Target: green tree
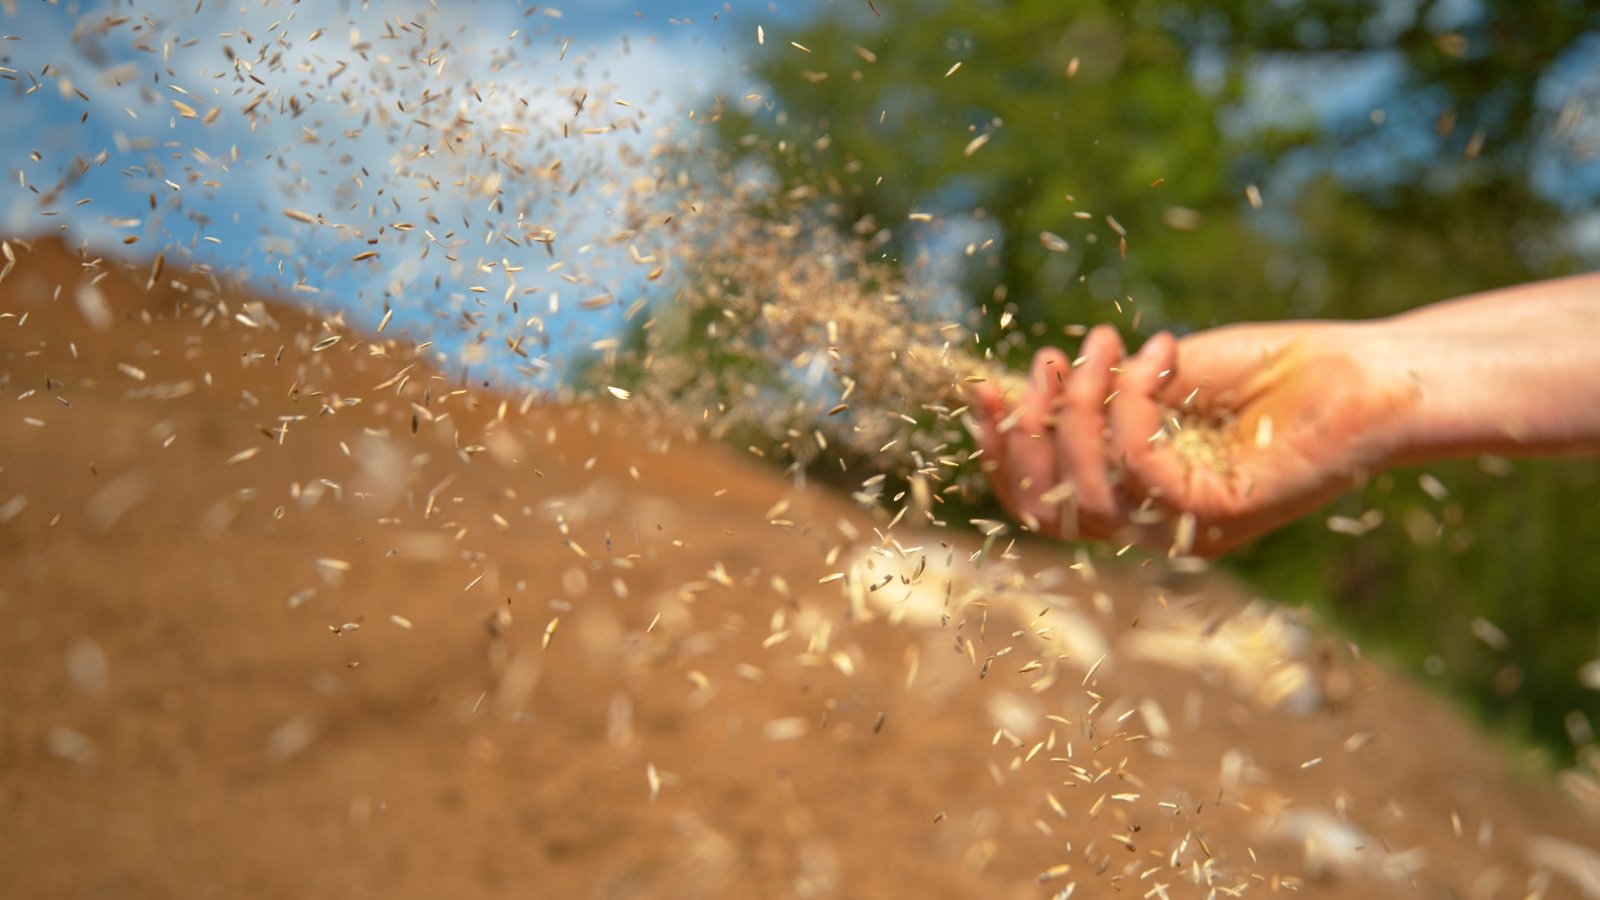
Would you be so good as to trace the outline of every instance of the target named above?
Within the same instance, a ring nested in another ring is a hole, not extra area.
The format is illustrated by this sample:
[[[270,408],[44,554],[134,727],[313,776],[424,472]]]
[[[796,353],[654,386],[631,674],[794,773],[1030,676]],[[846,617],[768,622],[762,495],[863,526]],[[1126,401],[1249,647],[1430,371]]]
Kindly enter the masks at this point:
[[[1600,176],[1575,150],[1573,105],[1552,101],[1552,67],[1576,65],[1600,28],[1600,15],[1577,3],[1232,0],[1212,3],[934,0],[836,6],[791,34],[773,33],[750,55],[762,102],[729,102],[716,127],[728,151],[775,172],[782,196],[803,201],[842,231],[875,235],[875,248],[912,274],[929,247],[953,234],[974,235],[959,291],[979,311],[978,327],[1017,366],[1039,345],[1067,342],[1085,324],[1112,320],[1131,333],[1255,319],[1380,316],[1463,293],[1569,272],[1584,264],[1566,240],[1576,198],[1595,195]],[[1273,596],[1312,603],[1363,640],[1445,680],[1493,722],[1564,743],[1567,712],[1593,706],[1575,671],[1599,652],[1600,476],[1592,462],[1488,462],[1436,467],[1422,484],[1415,473],[1394,473],[1337,503],[1332,513],[1383,523],[1361,537],[1330,534],[1321,517],[1284,530],[1236,558],[1234,565]]]
[[[1241,90],[1235,77],[1205,90],[1190,75],[1192,54],[1177,33],[1140,24],[1146,12],[1126,13],[1127,3],[1029,1],[1010,4],[933,3],[897,17],[886,7],[881,21],[860,10],[823,17],[795,37],[810,53],[770,41],[756,57],[754,74],[771,86],[771,111],[725,115],[719,128],[728,145],[761,155],[779,172],[787,189],[811,190],[834,219],[844,223],[870,222],[890,229],[889,254],[908,259],[931,228],[906,219],[917,210],[971,218],[995,238],[991,247],[975,254],[962,282],[966,296],[988,305],[992,322],[1008,308],[1038,336],[1059,337],[1061,326],[1119,318],[1131,327],[1136,312],[1144,325],[1218,321],[1268,313],[1266,285],[1259,270],[1237,262],[1269,251],[1265,237],[1243,227],[1250,212],[1230,171],[1233,162],[1221,132],[1219,111]]]

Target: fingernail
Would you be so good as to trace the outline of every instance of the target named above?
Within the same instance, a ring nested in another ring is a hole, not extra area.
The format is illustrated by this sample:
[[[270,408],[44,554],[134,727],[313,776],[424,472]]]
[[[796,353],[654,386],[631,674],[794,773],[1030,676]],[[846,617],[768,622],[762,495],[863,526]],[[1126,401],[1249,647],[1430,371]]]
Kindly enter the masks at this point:
[[[1134,357],[1140,360],[1146,360],[1155,355],[1162,335],[1159,333],[1145,340]]]

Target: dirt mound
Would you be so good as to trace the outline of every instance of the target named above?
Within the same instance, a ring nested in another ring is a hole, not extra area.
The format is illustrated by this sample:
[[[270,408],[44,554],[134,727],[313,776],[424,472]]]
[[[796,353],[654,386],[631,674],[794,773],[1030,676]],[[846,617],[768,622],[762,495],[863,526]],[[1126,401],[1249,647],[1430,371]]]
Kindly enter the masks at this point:
[[[733,896],[870,897],[1217,896],[1291,889],[1313,896],[1493,897],[1592,893],[1599,827],[1548,785],[1515,778],[1499,753],[1440,704],[1275,610],[1205,577],[1180,582],[1133,567],[1102,568],[1065,550],[897,528],[839,496],[796,488],[759,464],[615,408],[554,408],[461,385],[430,368],[429,349],[361,334],[293,308],[242,296],[207,277],[81,257],[54,243],[10,244],[17,262],[0,287],[0,877],[4,897]]]

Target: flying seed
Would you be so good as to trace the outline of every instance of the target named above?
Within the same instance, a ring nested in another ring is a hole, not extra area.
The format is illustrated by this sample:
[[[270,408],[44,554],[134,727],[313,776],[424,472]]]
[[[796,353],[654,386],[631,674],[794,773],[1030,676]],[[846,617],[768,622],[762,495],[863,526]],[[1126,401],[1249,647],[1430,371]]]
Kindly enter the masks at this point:
[[[649,789],[650,801],[653,804],[657,801],[662,783],[659,773],[654,763],[648,763],[646,769],[647,784]]]

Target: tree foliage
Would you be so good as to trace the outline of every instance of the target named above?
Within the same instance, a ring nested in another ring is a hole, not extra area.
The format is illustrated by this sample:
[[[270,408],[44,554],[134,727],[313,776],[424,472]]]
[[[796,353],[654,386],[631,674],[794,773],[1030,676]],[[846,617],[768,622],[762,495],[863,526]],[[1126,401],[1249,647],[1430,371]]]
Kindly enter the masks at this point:
[[[773,32],[750,55],[760,101],[730,102],[716,127],[728,150],[772,170],[785,196],[806,199],[838,228],[877,234],[884,257],[912,270],[935,247],[962,255],[960,290],[1014,366],[1045,343],[1070,343],[1084,324],[1113,320],[1132,335],[1164,327],[1181,331],[1241,320],[1378,317],[1460,294],[1573,271],[1588,263],[1569,241],[1572,223],[1600,184],[1575,115],[1590,98],[1561,92],[1599,44],[1600,15],[1579,2],[1405,2],[1401,0],[1231,0],[1200,4],[1137,0],[931,0],[915,3],[838,4],[790,35]],[[1329,512],[1383,523],[1359,538],[1329,533],[1320,516],[1266,539],[1234,564],[1272,595],[1318,604],[1333,621],[1411,664],[1443,676],[1492,720],[1565,742],[1572,711],[1594,706],[1575,670],[1600,652],[1600,555],[1600,474],[1592,462],[1487,462],[1435,467],[1424,491],[1415,472],[1390,473]]]

